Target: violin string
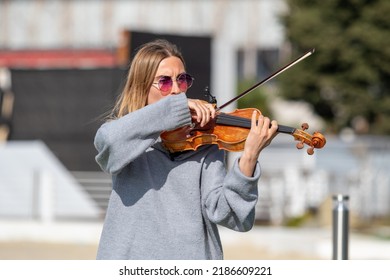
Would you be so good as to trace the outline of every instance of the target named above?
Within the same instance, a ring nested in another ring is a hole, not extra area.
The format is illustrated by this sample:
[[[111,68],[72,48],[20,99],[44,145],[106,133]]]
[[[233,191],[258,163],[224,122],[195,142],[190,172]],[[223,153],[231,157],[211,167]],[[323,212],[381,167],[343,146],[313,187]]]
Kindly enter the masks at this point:
[[[229,114],[223,114],[223,113],[217,116],[217,123],[226,125],[237,126],[246,128],[250,128],[251,126],[251,120],[250,120],[246,118],[228,115]]]
[[[251,120],[246,118],[231,115],[223,113],[217,116],[217,121],[215,121],[219,124],[232,126],[236,126],[244,128],[251,128]],[[294,134],[297,130],[293,127],[278,124],[278,132],[289,134]]]
[[[222,119],[228,122],[230,122],[234,125],[236,124],[240,124],[246,126],[250,126],[251,121],[249,119],[241,117],[229,115],[227,114],[222,114]]]

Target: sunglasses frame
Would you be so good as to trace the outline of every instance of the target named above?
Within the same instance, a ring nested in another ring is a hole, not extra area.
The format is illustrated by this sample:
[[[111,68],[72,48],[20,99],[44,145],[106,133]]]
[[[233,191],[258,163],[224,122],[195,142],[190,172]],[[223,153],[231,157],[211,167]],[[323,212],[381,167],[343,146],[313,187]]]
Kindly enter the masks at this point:
[[[189,74],[185,72],[182,73],[181,73],[174,79],[172,79],[172,77],[164,75],[158,76],[154,78],[158,78],[158,80],[157,82],[153,82],[152,85],[159,90],[164,94],[168,94],[171,90],[173,86],[173,80],[175,80],[180,90],[185,91],[189,89],[193,84],[193,82],[195,79]],[[170,80],[170,85],[169,89],[165,90],[163,90],[160,88],[164,85],[160,85],[162,79]],[[182,90],[181,85],[185,83],[187,85],[186,88],[187,89],[183,89]],[[180,83],[180,78],[183,76],[185,76],[185,81],[181,82]],[[188,78],[192,79],[191,80],[191,82],[188,86]]]

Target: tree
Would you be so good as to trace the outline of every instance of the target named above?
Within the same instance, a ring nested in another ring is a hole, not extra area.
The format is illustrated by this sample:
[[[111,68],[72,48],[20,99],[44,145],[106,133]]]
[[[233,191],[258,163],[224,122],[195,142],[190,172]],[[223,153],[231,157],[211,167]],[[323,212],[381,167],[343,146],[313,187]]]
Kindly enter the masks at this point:
[[[263,115],[270,117],[272,117],[271,111],[268,105],[268,100],[264,88],[255,88],[251,93],[246,95],[244,98],[240,98],[237,102],[237,108],[239,109],[252,108],[256,108],[260,110]],[[247,80],[243,80],[238,83],[238,88],[237,92],[240,93],[250,88],[259,82],[251,79]]]
[[[312,104],[315,111],[326,121],[329,131],[339,132],[346,127],[352,127],[357,133],[390,134],[390,58],[390,0],[331,0],[321,1],[299,0],[287,0],[289,11],[282,19],[286,29],[287,40],[291,43],[293,54],[297,56],[307,50],[313,48],[317,49],[314,54],[295,66],[289,73],[280,77],[281,91],[285,98],[295,100],[304,100]]]

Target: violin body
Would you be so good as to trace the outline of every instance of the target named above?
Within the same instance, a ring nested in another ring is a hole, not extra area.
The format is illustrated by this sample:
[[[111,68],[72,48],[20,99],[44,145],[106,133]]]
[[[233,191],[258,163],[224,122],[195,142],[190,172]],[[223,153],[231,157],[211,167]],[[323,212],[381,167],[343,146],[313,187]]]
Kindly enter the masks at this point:
[[[170,152],[176,152],[190,150],[194,150],[203,145],[213,144],[218,145],[219,149],[236,152],[244,150],[245,142],[250,130],[252,113],[255,109],[260,115],[261,113],[258,109],[250,108],[245,109],[237,109],[230,113],[220,113],[211,121],[207,125],[203,127],[196,125],[185,126],[171,131],[165,131],[160,135],[164,145]],[[321,148],[326,144],[326,139],[321,133],[317,132],[311,135],[304,131],[308,128],[308,124],[303,124],[301,130],[286,126],[278,125],[278,132],[290,134],[298,141],[297,148],[301,149],[306,143],[309,147],[307,151],[310,155],[314,153],[314,148]]]
[[[174,152],[190,150],[196,150],[200,145],[214,144],[218,145],[219,149],[224,149],[230,151],[242,151],[244,148],[245,142],[249,132],[250,128],[244,127],[236,127],[232,128],[232,126],[218,124],[218,115],[217,118],[209,122],[204,128],[197,125],[193,126],[186,126],[170,131],[166,131],[161,134],[161,138],[165,147],[171,152]],[[253,110],[247,109],[238,109],[228,115],[245,118],[251,117]]]

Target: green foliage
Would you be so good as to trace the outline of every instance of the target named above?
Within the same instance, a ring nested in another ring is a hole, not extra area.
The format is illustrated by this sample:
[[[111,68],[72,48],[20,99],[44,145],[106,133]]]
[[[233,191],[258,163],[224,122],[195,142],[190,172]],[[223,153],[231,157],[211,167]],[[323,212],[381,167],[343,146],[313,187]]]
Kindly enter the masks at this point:
[[[255,108],[259,109],[262,113],[264,115],[268,117],[272,118],[265,93],[265,88],[267,87],[259,87],[238,100],[237,103],[237,107],[238,109],[249,108]],[[237,89],[238,94],[245,91],[246,90],[251,87],[259,81],[251,80],[246,80],[244,81],[240,81],[238,85],[238,91]]]
[[[293,55],[297,56],[312,48],[317,49],[314,54],[297,65],[288,74],[280,77],[282,95],[289,99],[295,100],[299,99],[304,100],[312,104],[318,114],[323,117],[328,124],[328,129],[334,132],[338,132],[345,127],[354,127],[357,133],[390,134],[390,128],[390,4],[389,0],[333,0],[319,1],[297,0],[287,0],[289,7],[289,13],[282,18],[286,27],[287,37],[293,48]]]
[[[313,218],[313,214],[309,212],[305,212],[303,215],[295,217],[290,218],[285,221],[285,226],[290,227],[300,227],[302,226]]]

